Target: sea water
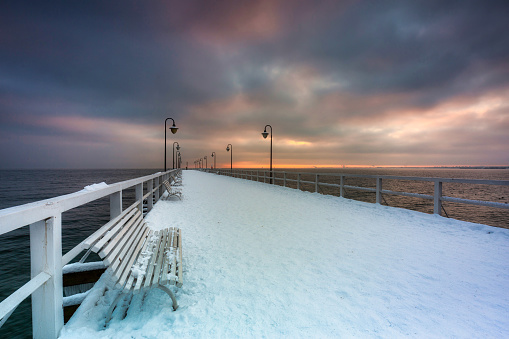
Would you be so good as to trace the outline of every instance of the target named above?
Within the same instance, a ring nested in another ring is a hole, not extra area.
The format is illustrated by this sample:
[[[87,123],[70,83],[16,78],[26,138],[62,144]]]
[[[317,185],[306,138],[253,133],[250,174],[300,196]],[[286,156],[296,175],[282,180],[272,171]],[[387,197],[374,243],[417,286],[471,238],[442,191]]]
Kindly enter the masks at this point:
[[[104,182],[110,184],[155,173],[161,170],[142,169],[144,170],[0,170],[0,209],[11,207],[75,192],[91,184]],[[28,227],[24,227],[0,236],[0,301],[6,298],[30,279],[30,256]],[[307,181],[314,181],[314,174],[320,174],[320,182],[337,182],[338,178],[326,175],[330,173],[340,173],[426,177],[459,178],[497,180],[509,180],[509,169],[424,169],[379,168],[357,169],[348,168],[344,169],[314,169],[286,170],[294,172],[308,172],[301,179]],[[106,197],[64,213],[62,217],[62,244],[64,254],[109,220],[109,199]],[[509,227],[509,210],[470,205],[444,203],[444,211],[451,217],[463,220],[501,227]],[[485,185],[453,184],[444,184],[444,195],[470,199],[509,203],[509,186],[501,187]],[[32,338],[31,311],[30,298],[27,298],[16,310],[0,330],[0,338]],[[389,206],[412,209],[427,213],[433,213],[432,201],[389,195],[384,195],[383,204]],[[383,189],[425,194],[433,194],[433,183],[384,180]],[[371,202],[375,201],[374,194],[348,189],[345,192],[345,198]],[[373,186],[373,179],[347,178],[345,185],[369,187]],[[134,202],[134,188],[123,192],[124,209]],[[338,188],[321,187],[319,193],[339,195]],[[302,184],[301,189],[314,192],[314,185]],[[288,181],[288,186],[297,186]],[[278,179],[277,184],[283,184]]]

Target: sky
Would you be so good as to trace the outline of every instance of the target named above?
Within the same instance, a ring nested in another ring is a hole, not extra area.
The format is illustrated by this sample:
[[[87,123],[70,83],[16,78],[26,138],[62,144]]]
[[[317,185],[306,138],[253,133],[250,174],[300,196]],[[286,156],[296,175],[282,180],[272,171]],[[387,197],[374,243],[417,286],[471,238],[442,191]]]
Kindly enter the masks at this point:
[[[261,136],[266,124],[273,128],[273,168],[297,167],[509,165],[509,3],[505,1],[302,1],[298,0],[132,1],[5,1],[0,2],[0,169],[77,168],[164,168],[165,134],[165,120],[172,117],[179,129],[176,135],[167,130],[168,167],[172,168],[172,147],[175,141],[180,144],[183,163],[193,167],[195,160],[206,156],[209,168],[212,162],[211,152],[215,152],[218,167],[230,167],[230,154],[225,147],[232,145],[233,167],[269,167],[270,140]]]

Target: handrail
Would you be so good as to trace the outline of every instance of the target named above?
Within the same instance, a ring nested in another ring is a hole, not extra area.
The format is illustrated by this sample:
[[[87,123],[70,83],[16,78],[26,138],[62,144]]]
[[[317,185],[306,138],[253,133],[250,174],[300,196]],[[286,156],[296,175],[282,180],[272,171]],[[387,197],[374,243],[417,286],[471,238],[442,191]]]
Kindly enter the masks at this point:
[[[19,304],[50,279],[51,277],[47,272],[41,272],[14,292],[0,303],[0,319],[2,319],[2,323],[4,323],[6,319],[3,318],[13,311]]]
[[[63,304],[62,267],[83,251],[81,243],[62,256],[61,221],[63,212],[102,198],[110,196],[110,218],[113,219],[122,214],[122,191],[129,188],[135,187],[136,198],[134,203],[123,212],[137,207],[142,210],[143,200],[149,195],[153,195],[155,202],[162,196],[161,183],[173,174],[181,171],[181,169],[166,171],[109,185],[105,187],[89,191],[85,190],[40,201],[0,210],[0,235],[30,225],[30,245],[32,278],[26,283],[0,303],[0,328],[21,302],[28,297],[32,295],[32,323],[34,330],[34,336],[45,338],[56,338],[63,326]],[[148,199],[147,208],[149,212],[153,206],[153,199]],[[147,186],[147,195],[143,196],[143,185]]]
[[[282,182],[282,186],[287,187],[287,182],[296,182],[299,190],[301,184],[310,184],[315,185],[315,192],[319,192],[319,186],[334,187],[340,188],[340,196],[344,198],[344,190],[348,189],[375,193],[376,197],[376,203],[381,204],[382,198],[382,194],[387,194],[411,197],[430,200],[433,200],[433,213],[441,215],[443,209],[442,202],[450,202],[475,205],[485,206],[504,209],[509,209],[509,203],[504,203],[460,198],[444,196],[442,192],[442,187],[443,183],[455,183],[481,185],[509,186],[509,180],[462,179],[450,178],[425,177],[403,176],[379,175],[340,173],[322,173],[300,172],[272,171],[272,177],[273,185],[278,181]],[[434,191],[433,195],[387,190],[382,188],[382,184],[383,180],[401,180],[430,182],[434,182]],[[271,177],[266,175],[268,171],[256,170],[256,176],[253,170],[234,169],[233,171],[221,169],[216,169],[213,172],[223,175],[260,181],[261,179],[265,183],[267,178]],[[353,186],[344,184],[344,179],[349,177],[352,178],[360,178],[375,179],[376,188],[371,187]],[[324,176],[331,177],[336,177],[340,179],[341,184],[320,182],[319,178]],[[314,176],[316,181],[302,180],[302,176]],[[298,179],[291,179],[286,176],[289,174],[296,175]],[[277,176],[274,174],[281,174],[282,176]]]

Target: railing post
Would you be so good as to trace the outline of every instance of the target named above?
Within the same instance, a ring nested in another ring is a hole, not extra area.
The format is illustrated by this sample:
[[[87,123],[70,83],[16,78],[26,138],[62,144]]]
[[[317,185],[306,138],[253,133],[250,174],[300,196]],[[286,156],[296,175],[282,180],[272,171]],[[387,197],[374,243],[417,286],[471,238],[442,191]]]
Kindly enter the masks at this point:
[[[315,192],[318,193],[319,189],[319,183],[318,185],[319,180],[319,176],[317,173],[315,176]]]
[[[31,279],[43,271],[49,274],[51,278],[32,294],[32,316],[33,338],[57,338],[63,325],[63,298],[62,255],[61,214],[30,225],[30,244],[31,266]]]
[[[344,197],[344,177],[342,174],[340,177],[340,197]]]
[[[143,213],[143,183],[142,183],[135,185],[135,200],[139,203],[138,208],[141,213]]]
[[[382,192],[381,194],[382,188],[382,178],[378,177],[376,179],[376,202],[377,204],[381,204],[382,196]]]
[[[153,194],[152,192],[154,188],[154,184],[153,179],[149,179],[147,183],[147,191],[150,192],[150,193],[147,199],[147,213],[150,212],[153,207]]]
[[[155,181],[154,184],[156,188],[154,194],[155,198],[154,199],[156,203],[159,199],[160,195],[160,186],[159,188],[160,182],[160,178],[158,177],[156,177],[154,181]]]
[[[436,214],[441,215],[442,205],[441,199],[442,195],[442,182],[438,180],[435,180],[434,185],[434,214]]]
[[[257,177],[256,181],[259,182],[259,170],[255,171],[257,172],[257,176],[256,179]]]
[[[116,217],[122,213],[122,191],[117,191],[119,192],[112,193],[110,196],[110,220]]]
[[[283,172],[283,186],[286,187],[286,172]]]
[[[299,173],[297,173],[297,189],[301,190],[300,189],[300,182],[301,174]]]

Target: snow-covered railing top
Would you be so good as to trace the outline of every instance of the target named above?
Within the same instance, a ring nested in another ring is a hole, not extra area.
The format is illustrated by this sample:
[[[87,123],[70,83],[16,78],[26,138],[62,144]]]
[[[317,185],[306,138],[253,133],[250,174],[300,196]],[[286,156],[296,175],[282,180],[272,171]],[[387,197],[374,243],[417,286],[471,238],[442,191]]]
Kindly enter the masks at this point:
[[[304,172],[266,171],[262,170],[224,169],[216,169],[212,171],[224,175],[253,180],[266,182],[268,181],[272,184],[280,184],[286,188],[288,182],[295,182],[297,185],[297,189],[301,189],[301,184],[310,184],[314,185],[314,191],[318,193],[321,186],[339,188],[339,196],[344,197],[345,193],[345,189],[349,189],[375,193],[377,204],[381,204],[383,199],[382,194],[389,194],[424,199],[433,200],[433,213],[440,215],[444,209],[442,205],[443,201],[458,203],[484,206],[505,209],[509,209],[509,204],[505,203],[443,196],[443,183],[453,183],[481,185],[509,186],[509,180],[460,179],[452,178],[424,177],[399,176],[379,175],[354,174],[344,173],[316,173]],[[389,190],[381,188],[384,180],[406,180],[411,181],[434,182],[434,187],[433,195]],[[354,178],[359,178],[374,179],[376,183],[376,188],[368,187],[345,185],[345,179],[349,177]],[[319,182],[322,177],[334,177],[339,179],[339,184],[327,182]],[[307,180],[302,180],[303,176],[315,178],[313,181]],[[290,175],[297,179],[289,179]]]
[[[122,191],[129,188],[135,187],[135,204],[142,212],[143,206],[143,200],[147,199],[147,210],[153,207],[154,200],[147,198],[153,195],[156,202],[163,193],[162,182],[181,169],[161,172],[146,176],[109,185],[102,183],[89,186],[78,192],[40,201],[0,210],[0,235],[30,225],[31,280],[0,302],[0,328],[21,302],[31,295],[32,299],[32,321],[34,337],[47,338],[56,338],[63,326],[63,298],[62,267],[69,262],[82,251],[81,245],[77,246],[62,256],[62,234],[61,229],[62,213],[101,198],[110,196],[110,218],[113,219],[122,213]],[[144,196],[144,184],[147,189]]]

